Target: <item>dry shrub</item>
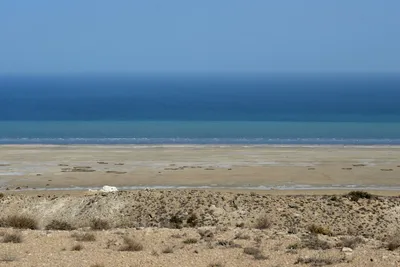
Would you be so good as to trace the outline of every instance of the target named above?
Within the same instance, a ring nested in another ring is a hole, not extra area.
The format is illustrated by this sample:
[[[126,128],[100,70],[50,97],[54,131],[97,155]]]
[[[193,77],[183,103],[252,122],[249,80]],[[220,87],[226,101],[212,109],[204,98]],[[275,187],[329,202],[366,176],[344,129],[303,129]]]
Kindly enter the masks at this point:
[[[319,254],[318,255],[310,257],[299,257],[295,263],[296,264],[309,264],[312,266],[324,266],[328,265],[339,264],[345,262],[345,256],[341,255]]]
[[[37,220],[33,218],[26,215],[14,215],[2,219],[0,224],[2,224],[0,226],[5,227],[10,227],[20,229],[31,229],[33,230],[38,229],[38,225]]]
[[[185,244],[195,244],[199,241],[195,238],[189,238],[187,239],[186,239],[182,242]]]
[[[223,267],[224,266],[223,263],[219,262],[214,262],[216,263],[211,263],[207,266],[210,267]]]
[[[46,225],[45,229],[48,230],[63,230],[70,231],[75,229],[72,225],[64,221],[57,220],[53,220],[47,225]]]
[[[4,197],[4,193],[0,193],[0,199]]]
[[[132,252],[142,251],[143,249],[143,245],[137,241],[129,237],[124,237],[124,244],[120,249],[120,251],[134,251]]]
[[[350,200],[354,201],[358,201],[360,199],[372,199],[373,197],[373,195],[367,192],[363,191],[351,191],[346,195]]]
[[[105,267],[105,265],[103,264],[97,263],[90,266],[91,267]]]
[[[92,242],[96,241],[96,237],[95,234],[91,233],[75,233],[71,235],[71,237],[75,238],[76,241],[91,242]]]
[[[341,247],[347,247],[353,249],[354,249],[360,244],[364,243],[364,240],[360,237],[343,237],[345,238],[341,238],[340,243],[338,245]]]
[[[265,229],[269,229],[272,225],[272,221],[265,215],[258,218],[255,224],[255,228],[257,229],[261,229],[261,230]]]
[[[323,227],[318,225],[313,224],[309,226],[308,229],[309,230],[311,234],[319,234],[331,236],[332,235],[332,231],[331,233],[330,229],[326,228]]]
[[[22,238],[21,234],[17,233],[6,233],[3,237],[3,238],[2,242],[5,243],[22,243]]]
[[[192,213],[187,219],[187,225],[190,227],[196,227],[198,224],[198,216],[196,214]]]
[[[111,228],[109,222],[106,220],[101,219],[97,218],[90,220],[90,226],[92,230],[107,230]]]
[[[173,248],[169,246],[169,247],[164,248],[162,251],[162,253],[166,254],[170,254],[173,253]]]
[[[83,247],[81,244],[77,244],[73,246],[71,250],[74,251],[80,251],[84,248]]]
[[[331,248],[331,245],[326,241],[319,239],[317,235],[315,235],[311,234],[303,238],[301,243],[302,247],[304,247],[315,250],[326,250]]]

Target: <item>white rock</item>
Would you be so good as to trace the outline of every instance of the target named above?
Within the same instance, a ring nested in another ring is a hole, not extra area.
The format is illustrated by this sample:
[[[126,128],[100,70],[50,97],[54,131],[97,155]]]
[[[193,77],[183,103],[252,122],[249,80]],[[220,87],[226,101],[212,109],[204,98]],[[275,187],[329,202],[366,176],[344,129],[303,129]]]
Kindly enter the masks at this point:
[[[119,190],[115,187],[106,185],[104,186],[103,187],[103,188],[98,191],[102,192],[115,192]]]
[[[347,247],[343,247],[342,250],[342,252],[346,252],[344,253],[349,252],[353,252],[353,250],[351,248]]]

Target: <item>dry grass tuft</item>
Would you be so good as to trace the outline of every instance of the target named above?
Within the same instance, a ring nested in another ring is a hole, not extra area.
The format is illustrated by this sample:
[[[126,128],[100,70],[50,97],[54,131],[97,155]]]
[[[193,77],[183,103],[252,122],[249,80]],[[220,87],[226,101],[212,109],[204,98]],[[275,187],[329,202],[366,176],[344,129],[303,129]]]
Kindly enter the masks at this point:
[[[199,241],[195,238],[189,238],[187,239],[186,239],[182,242],[185,244],[195,244]]]
[[[14,215],[4,218],[3,217],[0,221],[0,227],[10,227],[18,229],[31,229],[33,230],[38,229],[38,225],[37,220],[33,218],[26,215]]]
[[[3,238],[2,242],[5,243],[22,243],[22,238],[21,234],[17,233],[10,233],[12,234],[6,233],[3,237]]]
[[[207,266],[210,267],[224,267],[224,264],[220,262],[215,262],[217,263],[211,263]]]
[[[91,233],[74,233],[70,236],[74,238],[75,238],[76,241],[91,242],[92,242],[96,241],[96,237],[95,234]]]
[[[70,231],[76,229],[72,225],[64,221],[57,220],[53,220],[47,225],[46,225],[45,229],[48,230],[63,230]]]
[[[196,214],[192,213],[187,219],[187,225],[190,227],[196,227],[198,224],[198,216]]]
[[[253,247],[247,247],[245,248],[244,248],[243,252],[248,255],[252,255],[256,260],[264,260],[268,259],[268,257],[263,255],[263,254],[260,249]]]
[[[107,230],[111,228],[109,222],[105,220],[97,218],[93,219],[92,219],[90,223],[90,228],[93,230]]]
[[[311,234],[320,234],[325,235],[332,236],[332,231],[331,233],[330,229],[326,228],[323,227],[318,225],[313,224],[309,226],[308,229]]]
[[[97,263],[90,266],[91,267],[105,267],[105,265],[103,264]]]
[[[83,249],[83,245],[79,244],[74,245],[71,249],[73,251],[81,251]]]
[[[256,222],[254,227],[257,229],[261,229],[261,230],[265,229],[269,229],[272,225],[272,220],[271,222],[270,218],[265,215],[260,217],[259,217]]]
[[[303,238],[301,243],[302,247],[303,247],[315,250],[326,250],[331,248],[331,245],[326,241],[319,239],[317,235],[315,235],[311,234]]]
[[[143,245],[137,241],[129,237],[124,237],[124,244],[120,249],[120,251],[134,251],[132,252],[142,251],[143,249]]]

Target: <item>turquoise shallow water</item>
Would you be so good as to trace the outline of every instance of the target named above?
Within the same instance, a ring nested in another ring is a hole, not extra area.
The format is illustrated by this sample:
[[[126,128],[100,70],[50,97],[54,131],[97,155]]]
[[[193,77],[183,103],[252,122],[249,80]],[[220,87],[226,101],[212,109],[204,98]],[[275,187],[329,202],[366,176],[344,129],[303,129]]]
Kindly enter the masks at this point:
[[[7,144],[317,144],[334,144],[375,145],[379,144],[388,145],[400,145],[400,123],[332,122],[237,122],[227,121],[221,122],[207,121],[124,121],[12,121],[4,122],[0,123],[0,144]]]
[[[400,145],[400,75],[356,75],[323,75],[215,76],[210,75],[184,76],[53,76],[24,76],[0,77],[0,144],[315,144]]]

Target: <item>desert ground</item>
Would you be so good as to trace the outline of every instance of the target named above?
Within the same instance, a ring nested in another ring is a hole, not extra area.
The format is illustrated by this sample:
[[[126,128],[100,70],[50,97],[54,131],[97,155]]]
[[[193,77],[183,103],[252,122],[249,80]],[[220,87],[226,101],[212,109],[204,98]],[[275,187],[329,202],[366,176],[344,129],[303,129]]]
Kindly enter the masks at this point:
[[[194,266],[214,267],[245,266],[400,266],[400,193],[398,180],[400,173],[400,147],[296,147],[190,146],[0,146],[0,266]],[[120,191],[107,193],[87,190],[105,185],[117,186]]]

